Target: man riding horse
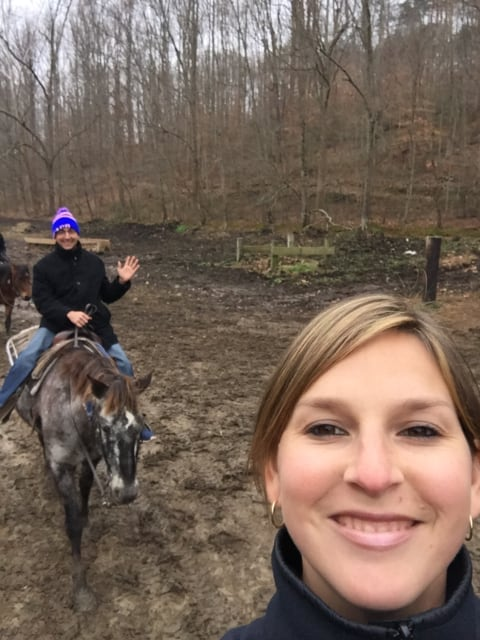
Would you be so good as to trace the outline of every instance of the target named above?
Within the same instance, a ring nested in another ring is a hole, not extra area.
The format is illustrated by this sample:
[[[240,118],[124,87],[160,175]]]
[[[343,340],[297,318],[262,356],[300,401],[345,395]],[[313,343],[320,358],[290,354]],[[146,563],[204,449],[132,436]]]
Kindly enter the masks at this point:
[[[51,346],[57,333],[67,330],[88,328],[100,337],[104,348],[115,361],[121,373],[134,377],[133,367],[120,344],[111,324],[111,315],[107,305],[121,298],[130,288],[132,279],[139,269],[139,260],[134,256],[127,256],[124,262],[118,261],[116,278],[111,281],[107,278],[104,262],[97,256],[81,247],[79,223],[66,207],[60,207],[52,220],[51,229],[55,244],[53,250],[34,265],[32,299],[41,317],[40,326],[24,349],[20,353],[7,375],[0,391],[0,419],[7,419],[14,405],[11,398],[32,372],[40,355]],[[141,435],[141,440],[151,440],[154,436],[150,428],[146,426]],[[95,310],[87,313],[85,309]]]

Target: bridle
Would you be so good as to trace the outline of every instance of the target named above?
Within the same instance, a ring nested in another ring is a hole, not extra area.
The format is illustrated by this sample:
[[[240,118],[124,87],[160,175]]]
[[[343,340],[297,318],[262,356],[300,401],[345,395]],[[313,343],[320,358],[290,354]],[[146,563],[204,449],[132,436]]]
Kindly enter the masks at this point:
[[[73,422],[80,444],[83,453],[92,473],[95,482],[100,492],[103,505],[109,505],[110,503],[106,497],[106,492],[97,472],[87,448],[84,442],[76,421],[72,411]],[[103,458],[106,462],[107,457],[105,448],[101,433],[101,429],[98,422],[94,421],[94,415],[93,408],[91,409],[85,405],[85,409],[89,421],[93,429],[93,436],[95,440],[100,442]],[[136,457],[138,456],[138,444],[137,442]]]
[[[80,444],[83,453],[92,473],[95,482],[100,492],[103,504],[109,504],[105,497],[105,490],[95,468],[90,455],[84,442],[73,413],[72,411],[73,422]],[[100,441],[102,449],[102,453],[105,459],[105,454],[99,426],[94,424],[94,439],[100,438]],[[88,411],[86,407],[85,407],[88,418],[91,425],[93,422],[93,417],[92,413]]]

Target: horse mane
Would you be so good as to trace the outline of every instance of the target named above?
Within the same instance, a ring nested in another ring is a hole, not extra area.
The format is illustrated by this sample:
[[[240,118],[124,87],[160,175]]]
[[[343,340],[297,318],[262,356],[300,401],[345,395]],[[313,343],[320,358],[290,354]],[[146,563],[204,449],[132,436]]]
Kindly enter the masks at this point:
[[[72,395],[79,395],[84,402],[91,397],[93,380],[101,382],[107,386],[108,390],[104,398],[104,411],[108,414],[116,413],[123,407],[133,412],[137,412],[137,397],[132,379],[122,374],[118,369],[114,361],[109,357],[82,347],[72,347],[59,360],[60,374],[69,379]]]
[[[0,235],[0,262],[4,263],[8,263],[9,259],[7,253],[6,245],[3,234],[1,232]]]

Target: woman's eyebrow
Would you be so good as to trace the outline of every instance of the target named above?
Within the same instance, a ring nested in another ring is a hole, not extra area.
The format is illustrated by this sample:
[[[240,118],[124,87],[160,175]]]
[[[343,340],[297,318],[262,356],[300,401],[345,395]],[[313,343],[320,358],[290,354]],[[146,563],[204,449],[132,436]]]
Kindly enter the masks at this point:
[[[431,396],[433,397],[411,398],[399,399],[396,404],[400,409],[409,410],[421,410],[439,407],[444,407],[456,411],[452,400],[447,400],[441,397]],[[309,398],[302,398],[297,402],[297,407],[307,407],[321,409],[338,409],[350,407],[351,403],[343,398],[325,397],[311,397]]]

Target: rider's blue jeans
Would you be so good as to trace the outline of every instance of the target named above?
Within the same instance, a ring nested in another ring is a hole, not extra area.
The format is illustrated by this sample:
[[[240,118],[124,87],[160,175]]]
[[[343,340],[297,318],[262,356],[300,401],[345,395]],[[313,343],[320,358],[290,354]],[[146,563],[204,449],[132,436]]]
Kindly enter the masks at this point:
[[[127,376],[134,377],[134,372],[133,367],[120,344],[115,342],[107,351],[107,352],[115,361],[120,372]]]
[[[44,351],[50,347],[53,341],[55,334],[44,327],[40,327],[25,347],[19,354],[9,371],[0,390],[0,409],[10,397],[26,379],[34,369],[39,357]],[[109,348],[107,352],[115,361],[120,371],[124,374],[129,376],[133,376],[133,368],[123,349],[118,342]]]

